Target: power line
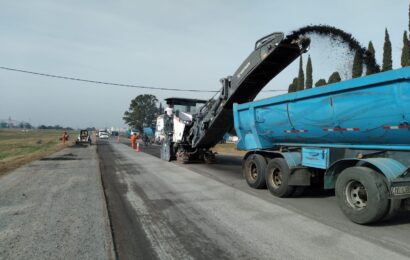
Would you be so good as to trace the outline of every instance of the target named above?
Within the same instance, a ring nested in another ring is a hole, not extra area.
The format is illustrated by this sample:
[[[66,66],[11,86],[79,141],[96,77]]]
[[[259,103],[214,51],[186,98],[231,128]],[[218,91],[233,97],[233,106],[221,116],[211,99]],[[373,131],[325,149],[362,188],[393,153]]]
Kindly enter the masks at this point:
[[[37,72],[29,71],[18,69],[6,67],[0,67],[0,69],[30,74],[41,76],[56,78],[68,80],[78,81],[97,84],[109,85],[126,87],[137,88],[156,90],[168,90],[177,91],[198,92],[211,92],[213,93],[218,91],[203,90],[185,89],[167,88],[153,87],[137,85],[125,84],[108,82],[92,80],[63,76]]]
[[[52,74],[35,72],[7,67],[0,66],[0,69],[17,72],[36,75],[41,76],[62,79],[76,81],[98,84],[117,86],[146,89],[155,90],[181,91],[182,92],[202,92],[215,93],[220,91],[206,90],[186,89],[170,88],[154,87],[138,85],[127,84],[107,82],[103,81],[99,81],[72,77],[56,75]],[[286,91],[288,90],[267,90],[267,92],[281,92]]]

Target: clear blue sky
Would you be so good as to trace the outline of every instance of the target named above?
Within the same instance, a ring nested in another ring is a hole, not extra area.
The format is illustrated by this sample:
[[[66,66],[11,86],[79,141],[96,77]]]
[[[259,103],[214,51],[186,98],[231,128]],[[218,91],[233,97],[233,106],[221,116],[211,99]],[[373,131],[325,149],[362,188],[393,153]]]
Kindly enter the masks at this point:
[[[220,88],[219,79],[232,74],[252,50],[255,40],[274,31],[282,31],[286,33],[309,24],[330,24],[351,33],[365,46],[371,39],[376,49],[377,61],[381,63],[385,27],[389,30],[393,51],[394,68],[399,68],[403,31],[408,29],[408,12],[409,2],[404,0],[322,0],[310,1],[296,0],[236,1],[232,0],[182,1],[80,0],[61,1],[45,0],[1,1],[0,16],[0,66],[11,67],[46,73],[113,82],[160,87],[207,90],[216,90]],[[211,93],[186,93],[167,91],[150,91],[130,88],[103,86],[41,77],[0,70],[0,119],[7,119],[10,115],[13,119],[28,121],[34,125],[43,124],[83,127],[87,126],[106,127],[123,125],[122,116],[132,98],[145,93],[156,95],[160,100],[172,96],[178,96],[209,99]],[[333,70],[340,70],[343,77],[349,77],[343,73],[351,69],[345,51],[323,40],[314,39],[309,52],[303,56],[306,61],[308,53],[313,57],[314,81],[328,77]],[[266,89],[286,89],[297,72],[298,65],[296,61],[269,84]],[[273,92],[263,92],[258,98],[268,97]]]

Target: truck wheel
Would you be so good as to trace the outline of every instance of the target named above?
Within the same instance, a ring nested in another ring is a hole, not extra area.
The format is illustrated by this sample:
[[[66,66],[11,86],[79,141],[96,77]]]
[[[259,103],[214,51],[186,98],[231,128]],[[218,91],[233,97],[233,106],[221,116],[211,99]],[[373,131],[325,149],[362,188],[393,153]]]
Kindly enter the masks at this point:
[[[258,154],[253,154],[249,156],[248,156],[245,161],[243,167],[243,173],[246,180],[246,181],[250,187],[257,189],[261,189],[266,188],[265,174],[267,162],[263,156]]]
[[[390,205],[388,211],[385,216],[384,216],[382,220],[385,221],[392,219],[400,212],[402,204],[402,200],[398,199],[390,199]]]
[[[288,197],[292,194],[295,189],[295,186],[289,186],[288,184],[290,177],[290,170],[285,160],[281,158],[276,158],[271,160],[268,164],[266,172],[266,183],[269,190],[274,196],[281,197]]]
[[[383,176],[377,172],[369,168],[363,167],[351,167],[344,170],[337,179],[335,189],[336,196],[339,206],[344,214],[352,221],[359,224],[367,224],[376,222],[382,219],[388,212],[390,206],[388,189]]]
[[[215,154],[211,153],[204,153],[203,158],[205,163],[208,164],[212,164],[216,163],[216,161]]]
[[[176,158],[178,163],[180,163],[185,164],[189,162],[189,155],[187,153],[180,151],[179,150],[176,154]]]

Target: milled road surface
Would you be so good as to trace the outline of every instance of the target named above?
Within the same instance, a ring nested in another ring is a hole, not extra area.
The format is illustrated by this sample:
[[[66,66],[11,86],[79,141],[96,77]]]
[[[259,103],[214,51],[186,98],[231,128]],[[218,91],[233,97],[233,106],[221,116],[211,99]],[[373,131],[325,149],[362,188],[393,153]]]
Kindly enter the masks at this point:
[[[159,146],[141,147],[143,152],[137,153],[128,146],[112,140],[98,141],[98,146],[67,148],[58,153],[20,168],[0,179],[0,259],[234,259],[410,259],[410,212],[404,212],[393,220],[372,226],[356,225],[344,217],[338,208],[334,196],[319,189],[311,189],[301,198],[277,199],[264,190],[255,190],[248,187],[241,174],[241,157],[218,155],[219,162],[214,165],[169,163],[159,160]]]
[[[121,259],[143,258],[150,259],[335,259],[408,259],[410,255],[409,235],[410,231],[410,215],[404,212],[394,220],[373,226],[362,226],[354,224],[345,218],[340,211],[333,196],[318,189],[308,191],[308,194],[299,198],[281,199],[270,196],[266,190],[255,190],[248,187],[242,177],[240,170],[240,158],[233,156],[219,156],[220,163],[214,165],[196,164],[181,165],[162,161],[155,157],[144,153],[137,153],[126,145],[111,141],[102,143],[98,148],[117,255]],[[158,155],[158,147],[153,146],[149,148],[141,147],[143,151]]]
[[[114,259],[115,257],[108,215],[101,183],[101,178],[96,151],[96,146],[75,146],[61,151],[41,160],[33,162],[10,173],[0,179],[0,259]]]

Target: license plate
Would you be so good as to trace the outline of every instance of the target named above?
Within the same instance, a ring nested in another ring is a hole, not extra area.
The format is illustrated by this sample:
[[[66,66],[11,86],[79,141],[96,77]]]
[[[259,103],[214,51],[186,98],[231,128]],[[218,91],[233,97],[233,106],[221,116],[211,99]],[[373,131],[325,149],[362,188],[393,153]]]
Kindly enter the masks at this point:
[[[394,195],[403,195],[410,194],[410,186],[396,186],[391,188],[391,194]]]

